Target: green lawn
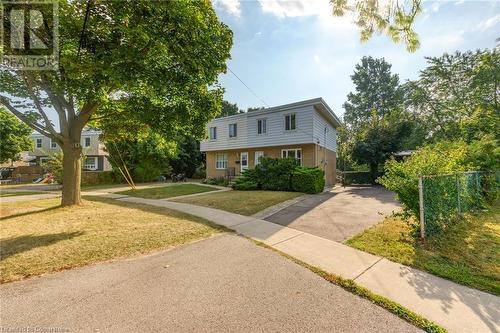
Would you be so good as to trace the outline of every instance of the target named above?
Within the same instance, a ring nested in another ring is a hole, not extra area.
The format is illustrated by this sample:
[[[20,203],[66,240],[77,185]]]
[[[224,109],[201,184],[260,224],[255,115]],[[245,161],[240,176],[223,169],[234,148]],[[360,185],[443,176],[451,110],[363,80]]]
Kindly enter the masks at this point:
[[[461,284],[500,295],[500,204],[498,203],[488,211],[477,215],[470,215],[447,230],[446,234],[435,236],[423,242],[409,234],[410,227],[398,217],[389,217],[383,222],[348,240],[347,244],[354,247],[389,259],[398,262],[424,270],[441,277],[449,279]]]
[[[250,216],[269,207],[290,199],[297,197],[304,193],[292,192],[258,191],[234,191],[229,191],[210,194],[187,198],[181,198],[174,201],[209,207],[219,209],[243,215]]]
[[[114,258],[130,256],[168,248],[211,236],[226,230],[203,219],[163,208],[139,204],[127,203],[96,197],[84,197],[83,206],[60,207],[60,199],[50,199],[2,204],[0,212],[0,283],[18,280],[29,277],[85,265]]]
[[[14,196],[31,195],[40,194],[44,194],[44,192],[40,192],[28,191],[10,192],[5,191],[1,191],[0,193],[0,197],[9,197]],[[51,193],[49,192],[45,192],[46,193]]]
[[[168,185],[160,187],[156,187],[144,189],[130,190],[119,192],[117,193],[138,197],[152,199],[159,199],[168,198],[192,194],[198,193],[209,192],[213,191],[218,190],[218,188],[201,185],[191,184],[177,184],[173,185]]]

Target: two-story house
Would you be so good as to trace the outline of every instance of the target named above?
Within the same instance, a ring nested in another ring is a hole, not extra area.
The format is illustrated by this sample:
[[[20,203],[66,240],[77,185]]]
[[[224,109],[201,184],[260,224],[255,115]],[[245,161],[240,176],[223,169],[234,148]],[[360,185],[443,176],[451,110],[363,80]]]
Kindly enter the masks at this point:
[[[208,139],[202,141],[200,147],[201,151],[206,153],[206,166],[207,178],[213,178],[239,175],[245,169],[252,168],[258,164],[260,156],[279,157],[292,157],[297,159],[301,165],[315,167],[319,167],[325,171],[326,185],[332,185],[335,181],[337,141],[337,129],[340,125],[340,120],[322,98],[308,100],[216,119],[207,124]]]
[[[92,171],[109,171],[112,169],[107,157],[109,154],[104,149],[104,144],[98,139],[102,131],[92,130],[83,130],[81,138],[81,145],[85,158],[82,162],[83,170]],[[28,154],[36,158],[35,164],[42,165],[45,161],[49,160],[51,155],[55,153],[61,152],[61,149],[56,142],[53,141],[49,138],[38,133],[33,133],[32,138],[34,142],[34,150]]]

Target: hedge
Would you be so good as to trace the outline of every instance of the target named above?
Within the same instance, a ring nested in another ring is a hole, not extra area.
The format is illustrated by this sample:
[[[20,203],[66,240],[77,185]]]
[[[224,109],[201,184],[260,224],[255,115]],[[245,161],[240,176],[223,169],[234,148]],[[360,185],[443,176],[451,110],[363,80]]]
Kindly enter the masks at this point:
[[[324,173],[320,168],[305,167],[299,166],[297,161],[292,158],[278,158],[262,157],[259,164],[252,170],[248,170],[244,171],[242,177],[236,181],[232,188],[239,190],[255,190],[257,189],[279,191],[294,191],[308,193],[318,193],[322,191],[325,184],[324,177]]]
[[[304,167],[297,167],[292,174],[292,181],[291,179],[292,190],[297,192],[312,193],[319,193],[323,191],[325,184],[324,171],[318,168]]]

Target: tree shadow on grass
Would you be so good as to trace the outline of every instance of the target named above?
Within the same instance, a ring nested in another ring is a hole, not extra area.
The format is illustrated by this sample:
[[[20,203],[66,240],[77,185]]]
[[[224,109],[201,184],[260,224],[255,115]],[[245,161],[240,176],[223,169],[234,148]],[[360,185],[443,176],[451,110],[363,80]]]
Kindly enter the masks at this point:
[[[39,213],[53,210],[62,207],[58,205],[54,205],[56,206],[49,207],[44,209],[28,211],[1,217],[0,216],[0,221],[11,219],[13,218],[25,216]]]
[[[16,237],[0,239],[0,261],[4,260],[11,256],[36,248],[51,245],[60,241],[71,239],[80,236],[85,233],[81,231],[77,231],[75,232],[66,232],[53,234],[39,235],[27,235]]]

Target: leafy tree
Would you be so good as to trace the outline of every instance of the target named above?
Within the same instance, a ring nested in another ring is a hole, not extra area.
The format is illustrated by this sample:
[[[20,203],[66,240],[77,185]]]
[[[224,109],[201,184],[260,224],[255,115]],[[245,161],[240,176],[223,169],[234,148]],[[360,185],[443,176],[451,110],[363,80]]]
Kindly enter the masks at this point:
[[[91,121],[109,136],[132,136],[150,127],[162,132],[168,138],[181,131],[200,137],[204,134],[204,124],[219,113],[222,96],[222,90],[217,83],[218,75],[226,70],[225,62],[230,56],[232,34],[229,28],[218,20],[210,1],[121,1],[91,2],[86,29],[82,34],[86,2],[65,0],[59,3],[59,68],[53,71],[26,71],[7,68],[0,73],[0,102],[11,112],[33,129],[57,142],[64,154],[63,171],[62,205],[80,204],[81,158],[80,136],[83,128]],[[51,107],[58,115],[59,131],[50,121],[45,111]],[[49,27],[43,26],[45,38],[50,39],[52,35]]]
[[[396,152],[402,148],[402,141],[403,133],[408,130],[408,123],[397,119],[399,114],[395,112],[380,118],[373,112],[372,121],[358,134],[358,138],[354,144],[352,150],[352,159],[358,163],[368,165],[370,169],[371,180],[374,185],[378,175],[379,166],[391,157],[392,153]]]
[[[366,42],[372,37],[374,33],[384,33],[390,37],[395,43],[404,42],[408,51],[413,52],[417,50],[420,44],[417,35],[413,29],[413,24],[416,16],[422,11],[421,0],[415,0],[407,1],[403,0],[387,1],[382,2],[370,0],[355,0],[354,3],[346,0],[329,0],[333,7],[333,14],[336,16],[342,16],[349,12],[353,12],[355,16],[354,23],[360,28],[360,38],[362,42]]]
[[[219,116],[220,117],[224,117],[239,114],[245,112],[242,110],[240,110],[236,103],[231,103],[225,100],[223,100],[222,103],[222,110]]]
[[[395,108],[399,107],[402,101],[402,94],[399,88],[399,75],[391,73],[391,65],[382,58],[380,59],[364,56],[360,63],[356,65],[354,73],[351,78],[355,86],[355,92],[348,94],[347,100],[344,104],[345,113],[344,120],[349,129],[355,131],[363,124],[371,120],[373,110],[376,110],[377,116],[381,117],[388,113]]]
[[[160,135],[150,131],[148,134],[139,138],[122,140],[109,140],[105,143],[109,156],[109,160],[115,170],[122,168],[124,163],[130,172],[134,182],[144,182],[156,180],[161,175],[168,175],[171,171],[169,163],[169,159],[175,154],[175,142],[168,142]]]
[[[500,57],[498,51],[483,51],[448,54],[438,57],[427,58],[429,65],[422,71],[418,80],[406,83],[403,88],[406,108],[418,116],[421,123],[425,124],[429,132],[428,140],[433,142],[443,139],[449,140],[462,138],[470,141],[478,139],[487,134],[500,133],[498,118],[499,107],[498,102],[498,92],[500,80]]]
[[[43,168],[45,172],[51,172],[53,177],[53,180],[60,184],[63,184],[63,155],[60,151],[51,155],[49,160],[45,163],[44,162]]]
[[[196,171],[197,168],[201,165],[203,160],[202,155],[199,148],[199,142],[194,138],[190,136],[185,135],[180,137],[177,141],[177,150],[175,155],[171,157],[170,161],[170,165],[174,173],[184,173],[187,177],[191,178]]]
[[[23,151],[28,151],[32,149],[33,145],[32,141],[30,137],[32,131],[28,126],[21,122],[14,116],[1,107],[0,108],[0,163],[4,163],[10,160],[14,161],[19,159],[19,154]]]
[[[257,111],[265,109],[265,107],[249,107],[247,110],[247,112],[250,112]]]

